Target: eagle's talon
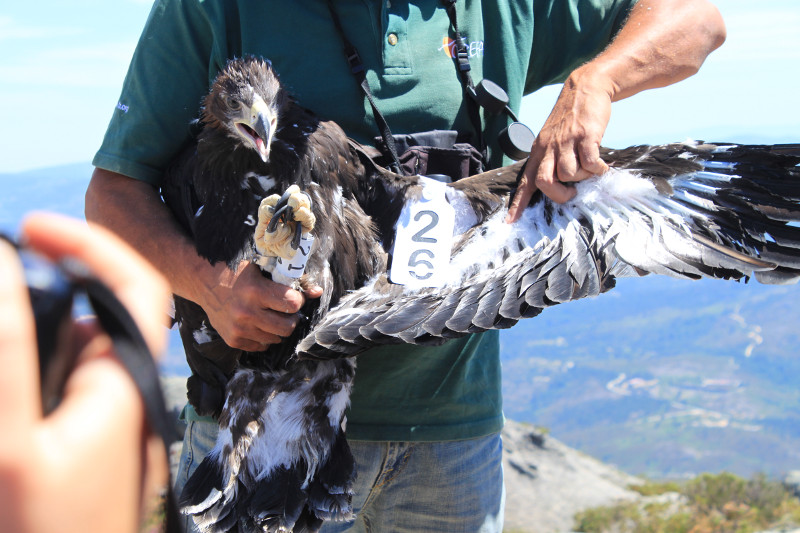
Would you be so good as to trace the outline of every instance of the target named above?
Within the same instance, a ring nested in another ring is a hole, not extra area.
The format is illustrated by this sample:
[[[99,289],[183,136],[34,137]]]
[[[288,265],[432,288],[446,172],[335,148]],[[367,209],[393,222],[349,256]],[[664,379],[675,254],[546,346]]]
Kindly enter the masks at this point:
[[[276,194],[263,199],[258,212],[258,221],[255,233],[255,246],[259,255],[266,257],[280,257],[284,259],[292,259],[299,248],[304,234],[309,233],[313,230],[316,220],[311,208],[312,203],[310,195],[304,192],[296,185],[291,185],[280,197]]]
[[[274,212],[270,221],[267,227],[267,233],[274,233],[276,230],[279,222],[284,223],[293,218],[286,215],[288,209],[294,211],[288,203],[286,203]],[[274,208],[281,204],[282,198]]]
[[[298,223],[295,227],[295,231],[294,236],[291,242],[292,249],[297,250],[301,241],[303,230],[303,225]]]
[[[275,206],[277,208],[284,205],[288,204],[289,199],[294,193],[300,192],[299,187],[294,185],[287,188],[287,189],[280,198]]]

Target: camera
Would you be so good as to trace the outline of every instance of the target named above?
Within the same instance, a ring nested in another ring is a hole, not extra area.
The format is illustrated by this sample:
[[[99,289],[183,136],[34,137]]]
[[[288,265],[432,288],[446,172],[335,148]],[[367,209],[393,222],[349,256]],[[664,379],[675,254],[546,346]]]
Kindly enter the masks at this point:
[[[0,235],[2,239],[12,244],[16,249],[23,267],[25,282],[27,286],[35,323],[43,410],[47,413],[51,412],[60,402],[66,380],[74,365],[75,350],[73,348],[73,311],[77,290],[75,275],[70,273],[64,265],[57,264],[45,257],[16,243],[5,235]]]

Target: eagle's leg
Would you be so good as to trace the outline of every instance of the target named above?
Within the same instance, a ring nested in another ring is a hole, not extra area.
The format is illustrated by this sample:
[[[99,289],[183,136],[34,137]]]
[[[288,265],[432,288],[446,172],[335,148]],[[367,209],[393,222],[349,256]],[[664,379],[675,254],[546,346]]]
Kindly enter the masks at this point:
[[[345,520],[352,516],[352,486],[355,476],[354,462],[344,435],[343,422],[355,368],[352,358],[327,362],[294,362],[287,368],[264,370],[241,367],[229,382],[226,402],[219,420],[220,430],[216,445],[188,481],[181,496],[182,511],[191,516],[202,532],[226,531],[239,525],[242,531],[289,532],[293,530],[317,531],[324,520]]]

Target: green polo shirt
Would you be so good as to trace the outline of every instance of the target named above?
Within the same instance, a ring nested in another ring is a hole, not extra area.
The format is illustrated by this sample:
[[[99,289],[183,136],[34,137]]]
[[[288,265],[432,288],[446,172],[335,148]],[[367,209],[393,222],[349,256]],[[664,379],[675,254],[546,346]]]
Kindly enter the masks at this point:
[[[118,104],[101,147],[94,159],[94,165],[157,185],[164,168],[190,137],[189,122],[198,115],[199,105],[210,84],[229,57],[246,53],[270,58],[283,83],[301,104],[324,118],[338,122],[351,137],[366,144],[379,134],[371,110],[348,67],[325,0],[160,0],[154,5],[132,60]],[[503,421],[500,388],[499,340],[495,331],[448,342],[440,347],[397,346],[374,349],[360,356],[348,419],[348,437],[365,440],[447,440],[478,437],[500,430]],[[395,134],[441,129],[473,131],[453,58],[453,34],[447,13],[439,0],[335,0],[348,39],[355,45],[367,70],[367,79],[378,106]],[[511,109],[518,110],[522,96],[548,84],[562,81],[574,68],[600,52],[618,30],[635,0],[470,0],[457,3],[459,29],[468,46],[473,80],[490,79],[508,91]],[[506,116],[485,114],[482,121],[493,167],[504,161],[493,140],[508,123]]]

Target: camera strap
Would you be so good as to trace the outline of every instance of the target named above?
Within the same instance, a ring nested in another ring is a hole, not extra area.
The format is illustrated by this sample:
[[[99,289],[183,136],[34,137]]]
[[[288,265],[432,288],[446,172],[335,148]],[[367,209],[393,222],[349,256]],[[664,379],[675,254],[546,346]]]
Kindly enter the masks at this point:
[[[43,410],[47,412],[59,402],[67,379],[73,368],[74,360],[58,361],[52,359],[63,359],[66,354],[58,351],[58,346],[42,343],[42,339],[60,339],[53,330],[61,327],[63,321],[71,319],[74,295],[83,291],[102,329],[111,339],[116,357],[130,376],[138,390],[145,408],[146,419],[152,431],[162,439],[168,468],[170,463],[169,447],[173,440],[173,422],[167,411],[155,360],[140,330],[127,309],[108,287],[90,275],[86,267],[79,261],[67,258],[55,266],[37,254],[28,251],[7,235],[0,233],[0,238],[15,247],[24,266],[32,308],[39,310],[38,314],[34,311],[43,389],[47,380],[53,387],[43,399]],[[172,489],[172,480],[170,475],[165,497],[165,533],[181,533],[183,529]]]
[[[401,174],[401,165],[395,141],[388,124],[385,118],[378,108],[366,77],[365,67],[356,48],[347,37],[335,6],[333,0],[326,0],[335,27],[342,41],[346,58],[351,71],[372,108],[374,117],[384,145],[392,160],[390,164],[392,170]],[[469,51],[465,42],[461,36],[458,28],[456,8],[456,0],[442,0],[452,25],[455,37],[455,53],[454,58],[457,64],[458,74],[463,87],[463,91],[469,112],[470,119],[477,136],[477,148],[485,161],[486,158],[486,147],[483,136],[479,105],[475,98],[475,88],[470,75]]]
[[[456,0],[442,0],[453,28],[455,38],[454,43],[456,53],[454,58],[457,64],[458,74],[463,87],[464,97],[467,103],[469,109],[470,119],[476,132],[478,141],[478,148],[485,160],[486,152],[486,146],[483,137],[483,132],[481,124],[479,105],[475,97],[475,87],[470,74],[471,68],[469,60],[469,51],[466,43],[460,33],[457,19]]]
[[[111,338],[116,356],[132,378],[139,392],[145,407],[146,417],[152,431],[163,440],[168,468],[170,463],[169,447],[172,441],[173,425],[167,411],[156,364],[151,352],[132,316],[111,290],[94,278],[84,278],[80,283],[84,288],[90,303],[102,328]],[[178,533],[183,530],[172,487],[172,480],[170,476],[165,497],[166,533]]]

